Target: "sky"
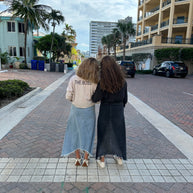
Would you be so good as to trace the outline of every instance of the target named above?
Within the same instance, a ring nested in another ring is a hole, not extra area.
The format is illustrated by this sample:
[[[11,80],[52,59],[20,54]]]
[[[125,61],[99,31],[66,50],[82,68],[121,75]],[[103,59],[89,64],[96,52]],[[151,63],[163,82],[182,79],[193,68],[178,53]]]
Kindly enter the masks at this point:
[[[118,22],[119,19],[124,19],[128,16],[133,17],[133,23],[136,23],[137,19],[137,12],[138,0],[71,0],[73,1],[67,0],[40,0],[38,4],[43,4],[51,6],[53,9],[61,11],[65,19],[65,23],[72,26],[76,33],[77,34],[76,41],[78,43],[77,48],[83,51],[89,51],[89,25],[90,21],[99,21]],[[64,24],[56,25],[56,33],[61,34],[64,28]],[[4,3],[0,1],[0,11],[4,10],[6,7]],[[51,32],[52,28],[49,29],[51,30],[45,33],[49,33]],[[40,31],[44,32],[41,28]]]

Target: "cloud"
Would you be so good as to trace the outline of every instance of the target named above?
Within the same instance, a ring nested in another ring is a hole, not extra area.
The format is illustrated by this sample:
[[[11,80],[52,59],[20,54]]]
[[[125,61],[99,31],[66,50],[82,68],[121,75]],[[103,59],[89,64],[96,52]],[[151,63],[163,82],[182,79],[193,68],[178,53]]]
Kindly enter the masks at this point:
[[[89,40],[89,25],[90,21],[103,21],[116,22],[120,19],[123,19],[129,16],[133,17],[133,22],[136,23],[137,19],[137,10],[138,0],[75,0],[71,1],[63,0],[40,0],[39,3],[51,6],[54,10],[60,10],[65,18],[65,22],[73,27],[77,34],[77,41],[78,45],[77,48],[81,50],[82,48],[88,50]],[[61,26],[56,26],[56,32],[61,34],[64,28],[64,24],[59,25]]]

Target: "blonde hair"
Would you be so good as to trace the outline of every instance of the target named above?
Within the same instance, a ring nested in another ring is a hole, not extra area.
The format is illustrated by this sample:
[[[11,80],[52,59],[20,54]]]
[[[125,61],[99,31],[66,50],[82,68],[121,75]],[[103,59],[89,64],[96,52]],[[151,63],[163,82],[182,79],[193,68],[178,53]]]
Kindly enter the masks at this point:
[[[99,66],[97,60],[94,58],[88,58],[84,60],[80,65],[78,69],[76,74],[81,78],[87,81],[94,83],[98,83],[99,79]]]

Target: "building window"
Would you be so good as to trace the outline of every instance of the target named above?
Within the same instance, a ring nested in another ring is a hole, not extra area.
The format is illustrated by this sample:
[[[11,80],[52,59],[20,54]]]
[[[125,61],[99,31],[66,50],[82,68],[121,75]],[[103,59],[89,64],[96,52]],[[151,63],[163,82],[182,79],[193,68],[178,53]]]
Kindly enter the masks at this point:
[[[20,56],[24,56],[24,47],[20,47]]]
[[[18,28],[20,33],[24,33],[24,23],[18,23]]]
[[[7,28],[8,32],[15,32],[15,22],[7,22]]]
[[[12,56],[16,56],[16,47],[14,47],[10,46],[9,49],[9,55]]]
[[[28,46],[28,57],[30,57],[30,48]]]
[[[182,44],[183,37],[181,36],[183,35],[179,35],[175,37],[175,44]]]

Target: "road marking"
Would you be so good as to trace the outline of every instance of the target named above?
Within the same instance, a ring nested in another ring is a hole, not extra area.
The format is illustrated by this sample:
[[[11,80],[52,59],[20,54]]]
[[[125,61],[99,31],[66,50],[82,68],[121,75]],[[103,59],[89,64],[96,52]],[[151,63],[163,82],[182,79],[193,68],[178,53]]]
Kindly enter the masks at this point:
[[[137,183],[144,182],[148,183],[155,182],[172,183],[179,182],[193,182],[193,161],[186,159],[129,159],[123,162],[122,166],[117,165],[114,160],[115,159],[109,158],[106,159],[106,167],[103,169],[100,168],[96,162],[95,158],[91,158],[89,161],[89,168],[76,167],[74,164],[75,162],[74,158],[0,158],[0,182],[59,182],[118,182],[133,182]]]
[[[192,96],[193,96],[193,94],[185,92],[182,93]]]
[[[181,129],[159,113],[139,99],[130,93],[128,91],[128,101],[143,117],[147,120],[157,129],[171,142],[189,159],[193,160],[193,137],[188,134]]]
[[[5,107],[5,110],[0,110],[1,114],[0,115],[0,140],[13,128],[23,119],[33,110],[39,105],[50,95],[66,80],[74,73],[73,69],[72,71],[61,77],[51,84],[46,88],[40,92],[36,94],[27,100],[24,100],[20,105],[20,107],[26,107],[24,108],[19,108],[16,106],[12,107],[10,111]],[[14,102],[17,103],[17,100]],[[22,99],[17,99],[20,100]]]

